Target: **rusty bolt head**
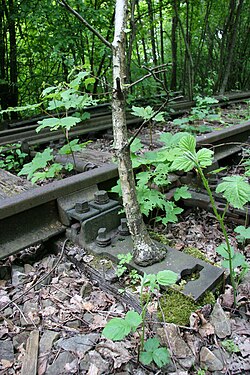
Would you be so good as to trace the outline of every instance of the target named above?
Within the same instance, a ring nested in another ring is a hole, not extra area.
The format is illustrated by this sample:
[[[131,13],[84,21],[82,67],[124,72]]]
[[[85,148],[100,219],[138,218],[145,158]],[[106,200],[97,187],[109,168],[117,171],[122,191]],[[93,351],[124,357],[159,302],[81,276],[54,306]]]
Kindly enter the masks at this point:
[[[101,247],[105,247],[111,244],[111,238],[107,233],[107,229],[105,228],[101,228],[98,230],[98,234],[96,239],[97,245]]]
[[[102,205],[108,203],[109,201],[108,193],[104,190],[99,190],[101,191],[97,191],[94,195],[94,199],[96,203]]]
[[[126,218],[122,218],[121,221],[121,223],[119,227],[118,228],[119,234],[123,236],[126,236],[130,234],[129,229],[127,224],[127,220]]]
[[[75,204],[75,210],[76,212],[81,214],[82,213],[88,212],[90,208],[89,209],[89,205],[88,201],[82,201],[84,202],[79,202]]]

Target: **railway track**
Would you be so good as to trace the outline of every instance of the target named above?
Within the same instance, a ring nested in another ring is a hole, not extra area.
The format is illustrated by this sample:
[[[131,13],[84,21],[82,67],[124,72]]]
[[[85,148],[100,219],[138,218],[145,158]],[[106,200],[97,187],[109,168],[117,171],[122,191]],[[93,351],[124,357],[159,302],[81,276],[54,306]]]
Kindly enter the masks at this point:
[[[37,122],[45,117],[38,117],[33,119],[19,122],[15,124],[10,124],[10,129],[0,131],[0,145],[11,144],[18,142],[27,142],[29,146],[39,145],[60,140],[63,136],[62,131],[52,131],[45,129],[36,134]],[[97,132],[101,132],[112,128],[112,120],[110,104],[103,104],[99,106],[91,107],[86,109],[91,115],[90,119],[76,125],[70,132],[70,136],[71,138]],[[166,110],[173,110],[172,115],[177,116],[186,112],[195,105],[194,101],[173,101],[166,105]],[[216,97],[220,102],[215,106],[226,106],[226,105],[243,101],[249,98],[250,94],[248,91],[244,93],[231,93],[226,97]],[[137,118],[128,113],[127,116],[127,127],[138,126],[142,123],[142,118]]]
[[[106,192],[116,183],[118,176],[118,171],[115,164],[110,163],[101,167],[93,169],[41,187],[36,187],[9,198],[0,201],[0,259],[4,259],[11,255],[36,244],[47,243],[66,233],[68,238],[82,247],[98,255],[105,255],[115,260],[119,253],[124,253],[132,249],[131,237],[126,235],[126,224],[120,213],[121,207],[118,201],[109,198]],[[212,289],[222,279],[224,271],[187,255],[176,250],[168,247],[166,260],[157,265],[157,271],[166,269],[170,269],[179,274],[181,279],[195,272],[199,273],[199,278],[194,282],[188,282],[184,288],[183,294],[192,295],[195,300],[199,299],[208,289]],[[215,152],[215,167],[229,157],[240,152],[241,148],[238,142],[247,142],[250,134],[250,121],[235,127],[197,137],[197,147],[208,146],[213,147]],[[209,204],[206,197],[195,194],[186,205],[190,206],[194,205],[206,208]],[[152,273],[156,272],[154,265],[144,268],[131,264],[140,273]],[[232,212],[232,216],[236,221],[246,212]],[[223,202],[217,201],[218,209],[224,210]],[[237,142],[232,151],[232,145]]]
[[[101,167],[93,169],[65,179],[60,181],[56,181],[47,185],[26,191],[13,197],[3,199],[0,203],[0,224],[1,228],[0,239],[0,260],[23,249],[35,243],[46,241],[50,238],[65,231],[70,224],[66,211],[82,201],[93,199],[94,194],[99,190],[108,190],[114,185],[118,177],[118,172],[115,164],[108,164]],[[247,142],[250,135],[250,121],[243,124],[197,137],[197,147],[208,146],[213,147],[215,152],[214,168],[220,165],[222,161],[233,155],[237,155],[241,150],[240,142]]]

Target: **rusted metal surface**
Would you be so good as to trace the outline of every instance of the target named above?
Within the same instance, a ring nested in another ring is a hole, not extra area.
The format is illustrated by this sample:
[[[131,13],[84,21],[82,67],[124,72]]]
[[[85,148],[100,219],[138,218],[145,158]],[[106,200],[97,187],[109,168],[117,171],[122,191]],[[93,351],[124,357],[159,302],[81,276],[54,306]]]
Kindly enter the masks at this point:
[[[84,196],[86,189],[95,186],[102,188],[104,186],[111,187],[114,183],[114,179],[117,179],[118,173],[117,168],[113,163],[104,167],[88,171],[69,178],[65,180],[54,182],[48,185],[24,192],[18,195],[5,199],[0,202],[0,259],[4,258],[38,242],[45,241],[52,237],[64,231],[65,227],[61,219],[58,201],[62,200],[65,197],[75,197],[83,191]],[[92,189],[94,192],[99,189]],[[70,208],[74,203],[70,203]]]

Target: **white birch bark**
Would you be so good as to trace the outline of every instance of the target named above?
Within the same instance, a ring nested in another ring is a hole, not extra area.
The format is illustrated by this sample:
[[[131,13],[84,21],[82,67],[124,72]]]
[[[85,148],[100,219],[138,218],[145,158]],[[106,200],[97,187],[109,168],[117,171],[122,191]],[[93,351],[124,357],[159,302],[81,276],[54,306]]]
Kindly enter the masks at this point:
[[[128,143],[125,106],[124,88],[125,70],[125,34],[127,10],[127,0],[116,0],[115,26],[114,39],[112,44],[113,60],[113,95],[112,112],[114,140],[114,147],[116,154],[118,164],[118,168],[121,185],[123,202],[129,228],[132,238],[134,247],[133,252],[135,262],[141,265],[148,265],[157,262],[165,257],[166,253],[160,249],[156,243],[152,241],[148,233],[142,217],[136,195],[136,191],[132,165]]]

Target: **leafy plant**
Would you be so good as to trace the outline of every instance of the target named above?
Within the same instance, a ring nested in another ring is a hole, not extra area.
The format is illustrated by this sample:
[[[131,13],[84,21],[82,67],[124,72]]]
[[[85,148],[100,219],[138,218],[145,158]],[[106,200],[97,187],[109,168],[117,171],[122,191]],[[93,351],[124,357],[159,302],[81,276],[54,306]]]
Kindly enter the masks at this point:
[[[119,260],[118,264],[117,265],[116,274],[119,278],[120,277],[127,271],[127,264],[128,264],[132,261],[133,257],[132,253],[128,252],[130,253],[124,254],[118,254],[117,257]]]
[[[197,96],[195,99],[196,101],[196,106],[192,108],[189,116],[187,117],[175,119],[172,124],[179,126],[183,130],[192,133],[198,133],[196,132],[202,133],[211,131],[212,127],[206,124],[205,125],[205,120],[210,121],[218,121],[222,122],[220,117],[215,111],[211,109],[211,106],[218,103],[218,100],[214,98],[206,96],[206,97]],[[200,123],[202,120],[203,124]]]
[[[250,239],[250,227],[246,228],[245,226],[238,226],[233,230],[240,235],[236,236],[238,242],[243,244],[247,239]]]
[[[55,162],[55,157],[52,149],[49,147],[42,152],[37,152],[35,156],[32,161],[24,165],[18,175],[26,175],[28,180],[31,180],[32,183],[36,183],[38,181],[42,181],[51,178],[56,178],[60,176],[63,171],[72,171],[74,167],[72,163],[68,163],[65,165]],[[71,151],[75,152],[80,150],[86,146],[90,142],[85,142],[79,145],[78,141],[80,140],[76,139],[63,146],[59,150],[59,154],[64,155],[71,154]]]
[[[164,118],[164,112],[156,111],[155,112],[151,106],[143,107],[137,107],[133,106],[132,109],[132,115],[140,117],[143,119],[145,123],[149,123],[150,134],[150,138],[151,146],[153,142],[152,137],[152,127],[154,122],[161,122],[165,121]]]
[[[176,146],[182,137],[188,134],[186,133],[177,133],[173,135],[170,133],[161,133],[160,140],[165,144],[160,150],[154,151],[150,151],[143,153],[143,147],[139,139],[135,139],[131,146],[131,155],[133,167],[142,169],[136,173],[136,185],[137,197],[142,213],[148,217],[153,214],[154,209],[156,212],[156,220],[161,222],[165,225],[171,222],[174,223],[178,221],[178,216],[183,210],[174,203],[180,200],[180,198],[189,198],[192,196],[185,185],[176,189],[173,199],[173,201],[166,201],[165,193],[164,192],[166,188],[171,182],[169,177],[169,173],[172,172],[172,163],[176,156]],[[121,191],[119,183],[110,190],[121,195]]]
[[[154,293],[160,289],[160,286],[169,286],[175,283],[179,276],[174,272],[167,270],[158,272],[157,274],[145,274],[141,277],[140,294],[140,303],[142,311],[140,315],[134,311],[128,311],[124,318],[112,318],[106,325],[102,333],[104,337],[116,341],[124,339],[129,334],[136,331],[139,327],[141,325],[139,356],[141,362],[145,364],[149,364],[154,361],[159,368],[169,362],[169,354],[167,349],[160,346],[159,340],[155,338],[145,341],[145,334],[146,314],[150,300],[152,299]],[[146,291],[146,299],[145,301],[144,294]]]
[[[223,178],[223,182],[218,185],[216,189],[216,193],[222,193],[223,197],[228,201],[222,216],[218,211],[208,181],[203,172],[204,168],[212,164],[213,153],[211,150],[204,148],[196,152],[196,140],[192,135],[188,135],[180,140],[177,150],[177,158],[173,161],[172,168],[175,170],[183,170],[187,172],[194,168],[199,175],[206,190],[207,190],[214,213],[219,223],[225,239],[225,244],[220,245],[217,249],[217,251],[224,259],[222,263],[225,267],[229,268],[230,273],[230,277],[234,292],[234,302],[236,305],[236,277],[235,268],[239,266],[245,267],[246,264],[244,255],[235,252],[233,248],[230,244],[224,221],[225,215],[229,205],[238,208],[242,208],[246,203],[250,201],[250,187],[243,177],[239,176],[232,176]]]
[[[169,354],[168,350],[164,347],[160,347],[160,343],[158,339],[154,337],[147,340],[144,345],[144,349],[145,350],[140,353],[140,361],[145,365],[149,365],[151,362],[155,362],[158,367],[160,368],[169,363]]]
[[[238,345],[235,344],[233,340],[227,339],[229,340],[225,340],[221,342],[222,346],[230,353],[236,353],[240,352],[240,350],[238,346]]]
[[[18,172],[22,167],[26,158],[27,154],[21,151],[21,145],[17,143],[18,144],[8,144],[4,146],[0,146],[0,168],[5,169],[3,170]]]

